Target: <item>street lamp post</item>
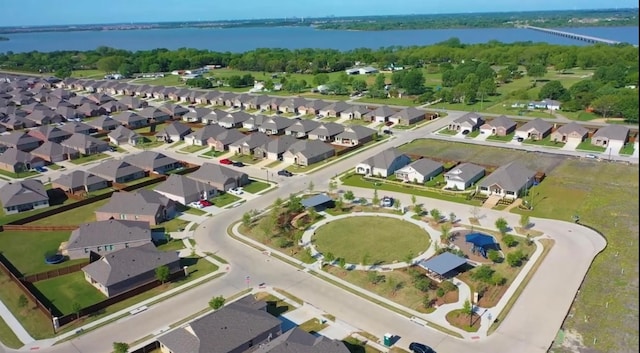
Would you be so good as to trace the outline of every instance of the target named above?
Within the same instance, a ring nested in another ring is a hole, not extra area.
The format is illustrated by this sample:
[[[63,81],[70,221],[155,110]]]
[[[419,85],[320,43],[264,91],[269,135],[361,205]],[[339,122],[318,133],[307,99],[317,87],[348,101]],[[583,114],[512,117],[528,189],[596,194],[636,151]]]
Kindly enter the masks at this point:
[[[269,170],[266,168],[264,167],[260,168],[266,172],[266,179],[269,184]]]

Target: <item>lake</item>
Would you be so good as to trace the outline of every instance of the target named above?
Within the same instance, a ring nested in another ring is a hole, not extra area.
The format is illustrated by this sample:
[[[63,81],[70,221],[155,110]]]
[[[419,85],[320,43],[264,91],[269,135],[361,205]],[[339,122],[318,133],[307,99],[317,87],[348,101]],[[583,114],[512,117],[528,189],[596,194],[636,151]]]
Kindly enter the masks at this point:
[[[519,41],[543,42],[562,45],[590,45],[585,42],[544,33],[528,29],[509,28],[499,29],[449,29],[427,30],[369,31],[319,30],[309,27],[268,27],[262,28],[200,29],[190,28],[108,31],[55,32],[12,34],[4,34],[10,41],[0,41],[0,52],[25,52],[35,50],[45,52],[60,50],[92,50],[99,46],[105,46],[135,51],[159,48],[175,49],[184,47],[210,50],[222,52],[242,52],[258,48],[285,48],[289,49],[312,48],[328,48],[340,50],[348,50],[362,47],[377,49],[381,47],[398,46],[429,45],[455,37],[468,44],[482,43],[492,40],[508,43]],[[588,27],[584,28],[561,28],[559,30],[636,44],[638,44],[638,27]]]

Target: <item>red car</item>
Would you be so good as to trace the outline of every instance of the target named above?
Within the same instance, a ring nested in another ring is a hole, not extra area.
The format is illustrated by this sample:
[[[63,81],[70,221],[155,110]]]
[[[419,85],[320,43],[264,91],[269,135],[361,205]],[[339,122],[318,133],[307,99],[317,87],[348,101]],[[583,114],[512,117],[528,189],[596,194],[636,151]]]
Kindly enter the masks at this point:
[[[212,206],[212,203],[207,200],[200,200],[199,202],[202,207],[205,207]]]
[[[220,160],[220,164],[228,165],[232,165],[234,163],[230,160],[225,158]]]

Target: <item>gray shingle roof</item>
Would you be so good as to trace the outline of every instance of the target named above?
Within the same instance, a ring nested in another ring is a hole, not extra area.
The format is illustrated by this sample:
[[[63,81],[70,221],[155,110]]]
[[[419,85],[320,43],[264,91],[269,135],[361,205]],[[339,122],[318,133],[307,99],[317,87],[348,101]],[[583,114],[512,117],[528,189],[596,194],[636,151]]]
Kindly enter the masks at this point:
[[[52,181],[52,183],[60,185],[70,189],[74,189],[107,181],[107,180],[99,176],[92,174],[88,172],[79,170],[75,170],[70,173],[61,175],[60,177]]]
[[[586,135],[587,134],[589,130],[580,124],[576,122],[570,122],[570,123],[563,125],[555,131],[561,134],[569,134],[574,132],[582,136]]]
[[[162,207],[166,207],[171,201],[166,197],[151,190],[140,190],[133,192],[120,192],[114,193],[107,204],[106,204],[95,212],[116,213],[120,213],[130,215],[147,215],[154,216]]]
[[[255,132],[231,144],[231,146],[242,146],[250,148],[255,148],[263,145],[267,143],[271,140],[265,133]]]
[[[214,137],[215,140],[225,145],[229,145],[234,143],[248,136],[244,134],[235,129],[224,129],[226,130]]]
[[[516,126],[516,122],[509,118],[503,115],[501,115],[484,124],[483,127],[495,128],[502,127],[506,129],[509,129],[515,126]]]
[[[19,163],[26,164],[30,164],[44,161],[39,157],[37,157],[30,153],[19,150],[15,148],[9,148],[0,155],[0,164],[15,165]]]
[[[109,130],[113,128],[121,125],[121,122],[118,121],[106,115],[102,115],[86,123],[88,125],[99,130]]]
[[[334,136],[344,131],[344,126],[340,124],[332,122],[328,122],[330,123],[324,123],[315,129],[309,132],[309,135],[328,136]]]
[[[108,145],[108,143],[91,136],[79,133],[75,133],[71,136],[65,140],[60,143],[62,146],[78,150],[87,150],[99,146],[103,146]]]
[[[134,112],[130,111],[126,111],[119,114],[113,116],[113,120],[114,119],[124,124],[131,124],[136,123],[142,121],[146,122],[147,118],[140,115]]]
[[[268,141],[267,143],[260,147],[266,151],[266,152],[279,154],[283,153],[289,149],[291,145],[299,141],[295,137],[291,136],[281,136],[281,137]]]
[[[132,165],[136,166],[145,170],[154,170],[165,166],[172,165],[179,163],[179,161],[175,159],[158,152],[152,151],[143,151],[143,152],[136,154],[125,156],[123,160]]]
[[[215,188],[207,184],[188,177],[183,175],[173,174],[163,182],[154,188],[155,191],[188,199],[194,197],[201,198],[204,192],[207,192]]]
[[[414,118],[420,117],[424,117],[427,113],[423,110],[418,109],[414,107],[408,107],[410,108],[403,109],[392,115],[393,118],[406,119],[410,120]]]
[[[454,180],[463,181],[467,181],[478,174],[484,171],[483,167],[474,164],[468,163],[462,163],[448,171],[445,175],[450,179]]]
[[[536,172],[526,168],[520,161],[514,161],[502,166],[501,166],[479,183],[479,187],[489,187],[494,184],[498,185],[503,189],[507,191],[517,191],[523,188],[535,176]]]
[[[424,176],[425,175],[429,175],[442,168],[444,166],[440,163],[427,158],[422,158],[417,160],[410,164],[404,168],[410,167],[420,174]]]
[[[601,137],[605,137],[611,140],[626,141],[629,134],[629,128],[621,125],[610,124],[600,128],[596,131],[592,137],[593,138]]]
[[[178,253],[174,251],[164,252],[158,251],[152,243],[144,245],[118,250],[104,256],[99,260],[85,266],[82,270],[86,273],[93,279],[105,286],[110,286],[145,273],[152,271],[161,266],[167,265],[179,261]]]
[[[167,126],[166,126],[164,130],[157,133],[156,136],[184,136],[188,134],[192,131],[190,127],[186,125],[179,122],[173,122],[173,123]]]
[[[239,301],[226,306],[194,321],[189,324],[190,330],[179,328],[157,338],[159,341],[174,353],[226,353],[234,351],[239,347],[265,332],[280,328],[282,321],[262,310],[257,310]]]
[[[368,116],[379,117],[388,117],[392,116],[398,112],[385,105],[381,106],[376,109],[372,111],[367,113]]]
[[[324,155],[324,154],[334,150],[335,149],[328,144],[318,140],[300,140],[290,146],[289,151],[292,153],[299,153],[307,158],[311,158],[317,156]]]
[[[51,141],[47,141],[41,145],[37,148],[31,151],[32,155],[40,156],[57,157],[59,156],[63,158],[67,158],[66,154],[67,155],[77,155],[78,152],[67,147],[65,147],[57,143]]]
[[[125,161],[117,159],[110,160],[104,161],[89,169],[88,171],[94,174],[102,177],[108,180],[114,181],[118,178],[130,175],[144,172],[144,170],[136,166],[131,165]]]
[[[74,249],[104,245],[112,245],[147,240],[151,243],[151,232],[148,222],[127,220],[114,220],[97,221],[80,225],[80,227],[72,232],[67,245],[67,249]]]
[[[349,126],[345,128],[343,132],[337,135],[336,134],[336,139],[345,139],[358,140],[363,139],[367,137],[372,136],[376,133],[376,130],[369,128],[365,126],[357,125],[352,125],[354,126]]]
[[[218,125],[215,124],[211,125],[207,125],[202,128],[197,130],[186,136],[186,138],[193,138],[197,140],[200,140],[204,141],[211,137],[215,137],[228,130]]]
[[[343,342],[325,337],[320,335],[316,336],[297,327],[294,328],[273,339],[269,342],[255,350],[251,353],[348,353],[350,352]]]
[[[0,188],[0,201],[3,207],[8,207],[49,200],[49,198],[43,184],[39,180],[29,179],[18,181],[9,183]]]
[[[538,132],[545,132],[551,130],[552,126],[550,123],[540,118],[536,118],[536,119],[529,121],[520,127],[516,129],[516,131],[520,131],[527,132],[533,130],[537,131]]]
[[[286,128],[292,125],[295,121],[295,120],[277,116],[273,116],[273,117],[268,118],[263,121],[260,127],[264,129],[275,130],[281,130]]]
[[[246,174],[235,170],[221,165],[209,163],[203,163],[201,167],[196,171],[188,175],[188,177],[205,183],[214,182],[221,184],[225,184],[227,180],[231,179],[235,179],[243,177]]]
[[[362,163],[370,166],[374,168],[388,169],[395,160],[399,158],[405,158],[408,164],[410,160],[405,154],[394,148],[390,148],[386,150],[363,161]]]
[[[84,133],[93,130],[93,127],[84,123],[80,122],[67,122],[62,126],[61,130],[62,130],[73,133]]]
[[[303,120],[298,120],[296,121],[291,125],[286,128],[285,127],[285,131],[290,131],[296,133],[307,133],[315,129],[320,126],[320,123],[316,121],[307,119],[301,119]]]
[[[73,132],[62,130],[54,126],[50,125],[46,125],[42,126],[36,127],[28,131],[29,135],[45,141],[60,139],[65,139],[71,136]]]

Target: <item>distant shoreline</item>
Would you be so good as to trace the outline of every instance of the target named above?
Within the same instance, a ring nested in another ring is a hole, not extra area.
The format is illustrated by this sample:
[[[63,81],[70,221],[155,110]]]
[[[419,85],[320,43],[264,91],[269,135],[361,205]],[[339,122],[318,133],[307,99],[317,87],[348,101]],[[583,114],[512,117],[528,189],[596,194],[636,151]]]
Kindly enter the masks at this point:
[[[0,41],[9,41],[10,39],[10,38],[2,36],[0,36]]]

